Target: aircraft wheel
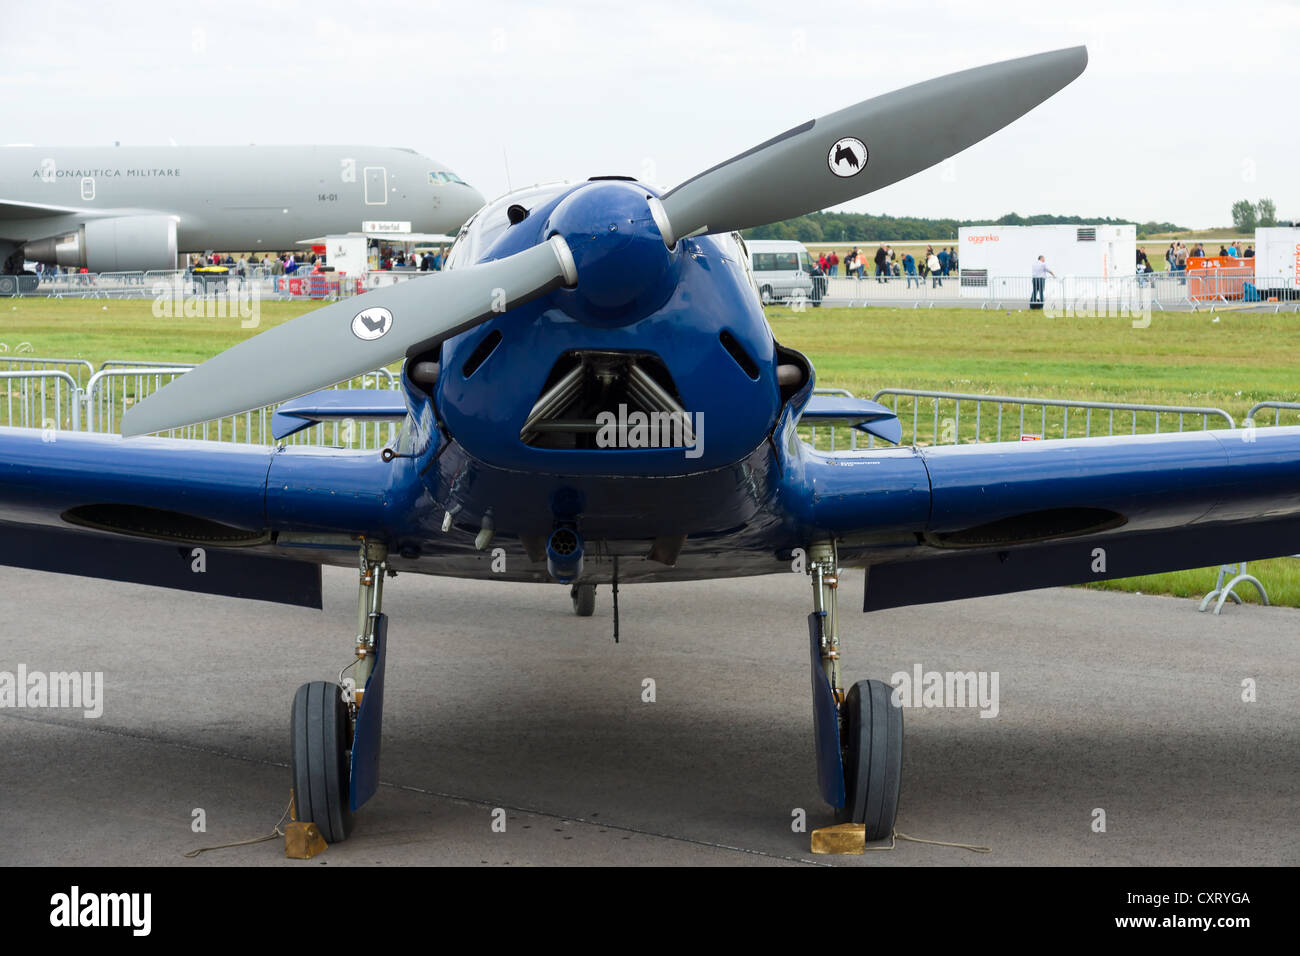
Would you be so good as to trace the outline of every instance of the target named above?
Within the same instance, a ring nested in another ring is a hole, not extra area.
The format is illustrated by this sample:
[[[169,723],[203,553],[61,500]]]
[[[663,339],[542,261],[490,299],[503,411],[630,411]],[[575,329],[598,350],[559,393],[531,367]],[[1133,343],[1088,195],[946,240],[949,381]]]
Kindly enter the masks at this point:
[[[841,712],[841,740],[844,751],[846,806],[836,812],[837,823],[866,823],[866,841],[886,839],[893,832],[897,811],[900,785],[903,742],[902,710],[891,703],[892,688],[881,680],[862,680],[850,688]]]
[[[760,294],[761,301],[764,305],[768,305],[772,303],[774,299],[771,287],[766,285],[761,287]]]
[[[595,610],[596,584],[574,584],[571,589],[571,596],[575,615],[584,617],[592,616]]]
[[[291,716],[291,768],[298,821],[315,822],[326,842],[335,843],[347,839],[353,824],[349,792],[350,774],[349,715],[338,684],[317,681],[302,685],[294,697]]]

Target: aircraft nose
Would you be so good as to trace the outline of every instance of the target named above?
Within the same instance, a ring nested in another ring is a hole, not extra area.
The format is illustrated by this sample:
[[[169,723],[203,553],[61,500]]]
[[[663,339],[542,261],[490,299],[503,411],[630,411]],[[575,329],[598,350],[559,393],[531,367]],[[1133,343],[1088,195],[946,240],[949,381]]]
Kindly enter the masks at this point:
[[[486,204],[486,199],[478,190],[466,184],[462,184],[458,186],[458,194],[453,203],[457,218],[457,229],[483,206]]]

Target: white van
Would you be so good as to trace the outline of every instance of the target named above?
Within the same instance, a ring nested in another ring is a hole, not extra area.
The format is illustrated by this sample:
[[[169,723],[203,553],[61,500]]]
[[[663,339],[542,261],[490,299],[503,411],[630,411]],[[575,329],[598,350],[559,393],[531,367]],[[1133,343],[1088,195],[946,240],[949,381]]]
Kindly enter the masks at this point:
[[[799,241],[777,240],[747,240],[746,244],[750,259],[751,269],[764,304],[791,299],[797,296],[809,299],[813,299],[812,261],[807,249]]]

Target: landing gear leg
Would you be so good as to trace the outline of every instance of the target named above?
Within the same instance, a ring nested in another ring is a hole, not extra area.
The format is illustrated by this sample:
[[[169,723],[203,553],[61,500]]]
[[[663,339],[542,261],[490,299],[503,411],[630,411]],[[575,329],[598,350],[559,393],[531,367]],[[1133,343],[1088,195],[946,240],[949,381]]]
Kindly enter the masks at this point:
[[[837,822],[865,824],[867,841],[884,839],[893,833],[901,778],[903,730],[901,709],[892,704],[892,687],[881,681],[863,679],[844,692],[841,674],[837,594],[839,570],[834,541],[813,543],[808,550],[808,570],[812,581],[814,610],[809,619],[814,705],[814,719],[818,756],[819,780],[824,798],[835,808]]]
[[[383,697],[384,651],[388,618],[381,611],[387,551],[381,543],[364,542],[360,554],[360,584],[358,600],[358,629],[352,679],[344,685],[322,681],[304,684],[295,695],[291,715],[291,765],[297,820],[315,823],[328,843],[342,842],[351,833],[354,813],[377,789]]]

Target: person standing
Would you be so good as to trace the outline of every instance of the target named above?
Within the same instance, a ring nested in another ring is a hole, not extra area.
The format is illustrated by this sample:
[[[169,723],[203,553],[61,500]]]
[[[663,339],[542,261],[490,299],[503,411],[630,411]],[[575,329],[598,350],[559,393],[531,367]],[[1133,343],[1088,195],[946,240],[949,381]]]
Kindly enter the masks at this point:
[[[1030,304],[1031,309],[1041,309],[1043,306],[1046,277],[1050,275],[1055,277],[1053,272],[1046,266],[1045,256],[1040,255],[1033,266],[1032,279],[1032,290]]]
[[[875,273],[877,282],[883,282],[884,278],[887,274],[888,252],[885,245],[883,243],[879,245],[874,257],[875,267]]]
[[[833,277],[838,276],[838,268],[840,260],[836,252],[833,249],[828,256],[828,262],[830,269],[830,275]]]
[[[933,251],[932,247],[927,247],[928,252],[926,262],[927,269],[932,280],[932,288],[941,287],[942,285],[941,263],[938,257]]]
[[[819,261],[811,263],[810,274],[811,283],[810,300],[814,307],[820,307],[827,288],[827,279],[825,271],[820,264],[825,261],[824,255]]]

